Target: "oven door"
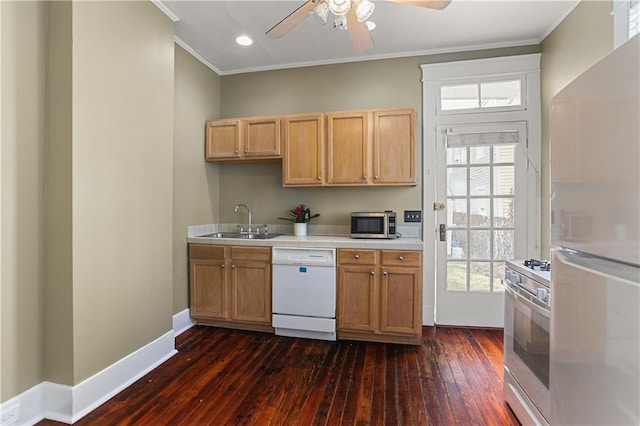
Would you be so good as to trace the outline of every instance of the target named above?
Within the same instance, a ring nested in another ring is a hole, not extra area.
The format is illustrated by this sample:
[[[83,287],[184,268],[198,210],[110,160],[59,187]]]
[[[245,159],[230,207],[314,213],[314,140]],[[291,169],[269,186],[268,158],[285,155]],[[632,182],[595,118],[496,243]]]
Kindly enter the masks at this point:
[[[550,318],[550,311],[541,306],[537,300],[526,291],[506,280],[505,293],[504,357],[504,365],[535,405],[538,411],[548,420],[550,411],[549,390]]]

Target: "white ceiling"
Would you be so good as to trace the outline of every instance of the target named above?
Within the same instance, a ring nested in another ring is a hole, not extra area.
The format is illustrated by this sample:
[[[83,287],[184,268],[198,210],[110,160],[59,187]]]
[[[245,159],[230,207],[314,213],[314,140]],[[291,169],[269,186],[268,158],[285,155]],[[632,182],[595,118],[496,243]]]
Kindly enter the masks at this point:
[[[414,56],[491,48],[539,44],[568,14],[579,1],[539,0],[530,1],[516,0],[455,0],[442,11],[376,0],[376,8],[370,20],[376,22],[377,28],[371,32],[376,46],[361,54],[356,54],[347,31],[334,30],[329,22],[324,26],[310,16],[280,39],[268,39],[264,33],[306,1],[304,0],[270,1],[224,1],[154,0],[155,4],[176,20],[175,33],[177,43],[188,50],[220,75],[303,66],[409,56]],[[248,47],[239,46],[234,40],[243,33],[253,38],[254,44]]]

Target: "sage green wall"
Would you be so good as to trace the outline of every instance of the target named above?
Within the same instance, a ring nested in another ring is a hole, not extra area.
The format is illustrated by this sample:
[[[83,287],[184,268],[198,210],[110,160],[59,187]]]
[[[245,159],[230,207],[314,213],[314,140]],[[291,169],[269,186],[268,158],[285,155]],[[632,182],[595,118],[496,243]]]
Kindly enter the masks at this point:
[[[46,175],[46,248],[45,323],[45,379],[50,382],[69,385],[73,385],[73,330],[72,221],[72,140],[72,2],[47,2],[48,10],[48,25],[47,40],[48,46],[47,67],[47,152],[45,169]]]
[[[611,15],[612,1],[582,1],[565,19],[543,42],[541,46],[542,55],[541,62],[542,148],[542,227],[543,231],[541,256],[548,259],[551,246],[550,241],[550,153],[549,126],[550,100],[554,95],[575,78],[600,59],[613,50],[613,19]]]
[[[1,144],[0,148],[1,220],[0,335],[1,348],[0,381],[0,403],[5,401],[43,381],[43,297],[44,275],[44,169],[45,147],[45,87],[46,5],[41,2],[19,2],[1,1],[0,5],[1,13],[0,35],[1,81]]]
[[[203,159],[205,132],[205,120],[220,116],[220,77],[180,47],[175,45],[175,96],[173,158],[173,312],[178,313],[188,308],[188,265],[186,241],[187,227],[191,225],[213,223],[218,221],[219,185],[219,166],[206,164]]]
[[[74,384],[78,383],[172,330],[172,244],[174,77],[174,24],[150,2],[90,2],[78,1],[73,3],[73,145],[72,149],[73,223],[72,249],[73,257]]]
[[[348,225],[350,212],[391,209],[399,213],[407,209],[422,209],[422,101],[421,64],[512,55],[537,52],[536,45],[518,48],[485,50],[472,52],[349,63],[223,76],[221,105],[223,118],[263,115],[397,107],[415,107],[417,111],[418,185],[414,187],[366,187],[282,188],[281,164],[220,165],[220,221],[229,223],[242,222],[247,219],[233,214],[233,207],[239,203],[246,203],[252,208],[254,223],[275,223],[277,217],[286,215],[289,209],[300,203],[308,204],[312,211],[320,213],[317,224]]]

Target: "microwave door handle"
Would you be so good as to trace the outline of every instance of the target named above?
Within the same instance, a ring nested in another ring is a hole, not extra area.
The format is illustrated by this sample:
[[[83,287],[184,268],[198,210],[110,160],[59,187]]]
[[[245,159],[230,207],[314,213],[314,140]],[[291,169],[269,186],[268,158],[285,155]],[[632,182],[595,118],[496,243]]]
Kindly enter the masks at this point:
[[[505,287],[505,291],[516,298],[518,302],[520,302],[534,311],[547,318],[550,318],[550,312],[546,310],[535,304],[512,289],[508,283]]]

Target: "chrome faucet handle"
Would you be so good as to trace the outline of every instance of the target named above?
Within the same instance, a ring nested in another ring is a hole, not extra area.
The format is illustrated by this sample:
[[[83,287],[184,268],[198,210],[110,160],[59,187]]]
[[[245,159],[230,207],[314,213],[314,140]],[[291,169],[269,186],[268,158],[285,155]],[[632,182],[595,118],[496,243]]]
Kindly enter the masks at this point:
[[[242,225],[238,225],[235,227],[239,228],[239,232],[242,233],[244,232],[243,226]]]
[[[268,233],[268,226],[269,225],[265,224],[263,226],[264,235],[267,235]]]

